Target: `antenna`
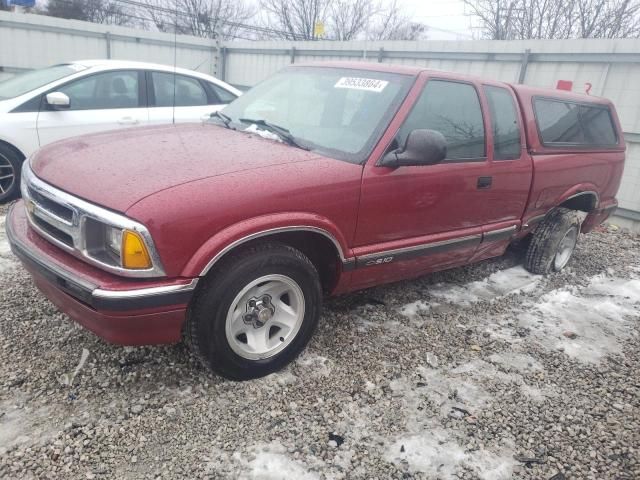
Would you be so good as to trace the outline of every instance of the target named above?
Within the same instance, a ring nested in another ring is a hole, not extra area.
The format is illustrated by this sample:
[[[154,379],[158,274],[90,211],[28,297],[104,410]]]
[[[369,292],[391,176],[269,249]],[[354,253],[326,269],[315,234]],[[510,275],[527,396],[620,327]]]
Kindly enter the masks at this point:
[[[172,122],[175,126],[175,119],[176,97],[176,84],[177,78],[176,74],[177,62],[177,29],[178,11],[176,8],[174,19],[174,45],[173,84],[172,118]]]

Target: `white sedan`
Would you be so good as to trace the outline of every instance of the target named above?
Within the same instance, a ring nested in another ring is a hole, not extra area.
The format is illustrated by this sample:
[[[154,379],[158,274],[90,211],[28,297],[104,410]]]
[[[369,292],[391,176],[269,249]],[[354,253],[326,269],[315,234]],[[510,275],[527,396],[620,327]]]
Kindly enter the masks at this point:
[[[242,92],[211,76],[193,71],[148,63],[110,60],[90,60],[66,63],[24,73],[0,82],[0,203],[19,195],[19,175],[22,161],[39,148],[54,141],[83,134],[136,126],[200,121],[238,97]]]

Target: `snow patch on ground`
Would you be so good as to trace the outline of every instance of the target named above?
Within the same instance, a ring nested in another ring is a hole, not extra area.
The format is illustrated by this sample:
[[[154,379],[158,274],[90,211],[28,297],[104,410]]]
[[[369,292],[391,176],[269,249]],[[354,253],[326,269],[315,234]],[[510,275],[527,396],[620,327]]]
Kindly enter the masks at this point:
[[[0,449],[23,444],[35,444],[43,442],[54,435],[56,430],[50,419],[52,413],[48,407],[34,408],[24,403],[19,399],[0,402],[0,412],[4,414],[0,419]]]
[[[607,354],[618,354],[622,352],[622,341],[634,335],[633,320],[640,318],[640,279],[621,279],[599,275],[592,278],[587,287],[555,290],[545,295],[526,312],[521,313],[518,317],[519,325],[530,329],[537,341],[547,348],[561,350],[571,357],[589,363],[599,363]]]
[[[256,380],[254,381],[260,382],[266,385],[267,387],[280,388],[285,385],[291,385],[297,383],[298,379],[295,375],[286,369],[279,372],[273,373],[262,378]]]
[[[489,358],[490,361],[503,367],[509,369],[514,369],[520,372],[524,373],[543,370],[543,366],[530,355],[511,351],[509,352],[505,352],[493,354]]]
[[[306,351],[297,359],[296,363],[304,370],[305,375],[310,374],[320,376],[327,376],[331,373],[332,367],[332,362],[327,358],[323,356],[311,354]]]
[[[320,478],[315,472],[311,472],[301,463],[296,461],[288,456],[286,448],[277,442],[272,442],[271,444],[254,447],[249,461],[238,458],[248,471],[239,476],[240,479],[271,480],[286,480],[290,479],[309,480],[315,480]]]
[[[471,470],[480,478],[484,480],[504,480],[512,478],[513,467],[515,463],[510,449],[506,448],[497,454],[487,450],[468,452],[443,429],[437,427],[430,430],[398,438],[387,450],[384,455],[386,460],[400,466],[404,466],[412,473],[422,473],[434,478],[450,479],[459,478],[458,473],[463,466]]]
[[[11,270],[17,265],[15,258],[12,253],[10,247],[5,231],[4,227],[6,218],[5,216],[0,216],[0,273]]]
[[[542,277],[528,272],[521,266],[517,266],[496,272],[492,274],[484,280],[471,282],[463,285],[455,285],[448,283],[443,283],[437,284],[429,290],[429,295],[446,302],[452,303],[458,306],[468,306],[479,301],[486,300],[491,300],[503,296],[524,292],[526,293],[534,291]]]
[[[414,302],[407,304],[403,306],[398,310],[400,314],[411,318],[419,316],[421,314],[430,312],[431,306],[429,303],[422,300],[419,300]]]

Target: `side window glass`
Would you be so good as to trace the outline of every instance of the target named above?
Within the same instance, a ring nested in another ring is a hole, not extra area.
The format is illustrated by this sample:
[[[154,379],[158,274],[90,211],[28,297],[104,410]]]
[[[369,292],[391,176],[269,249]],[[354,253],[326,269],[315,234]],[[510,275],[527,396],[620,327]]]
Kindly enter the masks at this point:
[[[618,142],[617,135],[608,108],[603,108],[580,105],[580,115],[582,127],[583,127],[585,140],[589,145],[599,146],[616,145]]]
[[[220,104],[227,104],[231,102],[237,98],[236,95],[217,85],[212,83],[208,83],[209,87],[213,90],[214,94],[218,97]]]
[[[130,108],[135,108],[139,107],[138,73],[134,71],[114,71],[89,76],[68,84],[55,90],[66,94],[71,100],[70,110],[76,110]]]
[[[171,73],[157,72],[152,72],[152,76],[155,100],[155,106],[160,107],[174,106],[174,92],[175,94],[175,106],[199,106],[208,104],[206,92],[198,80],[182,75],[175,75]],[[175,81],[175,90],[174,87],[174,79]]]
[[[544,143],[557,143],[580,144],[584,143],[583,131],[580,127],[579,118],[579,105],[559,101],[543,100],[537,99],[535,103],[536,120]]]
[[[398,146],[403,146],[409,133],[416,129],[429,129],[438,131],[443,134],[447,141],[448,150],[447,159],[452,160],[473,159],[485,157],[485,135],[483,119],[480,103],[476,90],[471,84],[437,80],[430,80],[427,84],[408,117],[400,130],[396,139]]]
[[[519,159],[521,154],[521,137],[517,117],[517,112],[513,97],[509,91],[503,88],[492,86],[485,86],[484,90],[488,100],[491,117],[494,145],[494,159],[498,160]]]
[[[617,133],[609,110],[606,106],[582,104],[559,100],[536,98],[534,103],[536,119],[542,142],[546,144],[563,144],[587,147],[612,146],[618,143]]]

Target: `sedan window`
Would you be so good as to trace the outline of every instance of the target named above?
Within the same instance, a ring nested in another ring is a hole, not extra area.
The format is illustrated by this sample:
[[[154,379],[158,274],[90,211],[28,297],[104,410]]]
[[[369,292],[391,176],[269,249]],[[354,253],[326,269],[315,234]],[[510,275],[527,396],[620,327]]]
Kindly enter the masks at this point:
[[[174,106],[178,107],[187,106],[200,106],[209,104],[206,92],[198,79],[193,78],[183,75],[175,75],[172,73],[152,72],[152,77],[155,100],[155,106],[160,107],[165,107]]]
[[[128,108],[139,108],[138,72],[134,71],[112,71],[89,76],[70,83],[55,90],[66,94],[70,99],[70,110],[76,110]]]
[[[215,84],[209,82],[208,84],[211,89],[219,100],[219,104],[227,104],[231,102],[237,98],[237,96],[231,92]]]

